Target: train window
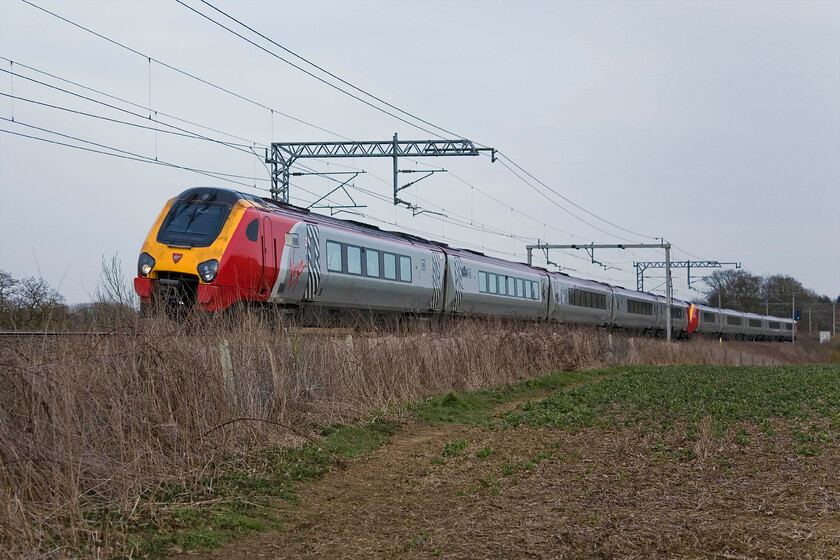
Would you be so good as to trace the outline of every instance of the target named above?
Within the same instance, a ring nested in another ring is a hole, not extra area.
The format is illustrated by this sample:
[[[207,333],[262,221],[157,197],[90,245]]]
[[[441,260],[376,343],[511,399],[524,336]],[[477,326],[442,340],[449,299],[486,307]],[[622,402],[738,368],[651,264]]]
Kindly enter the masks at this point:
[[[705,323],[716,323],[717,319],[716,318],[716,313],[704,312],[702,314],[702,321]]]
[[[498,293],[497,292],[497,275],[492,273],[490,273],[488,277],[489,277],[489,293],[494,294]]]
[[[498,279],[498,291],[499,295],[507,295],[507,277],[499,274]]]
[[[776,330],[780,330],[781,328],[781,324],[778,322],[769,322],[768,324],[768,328]]]
[[[396,280],[396,255],[389,253],[383,253],[383,258],[384,278],[391,280]]]
[[[685,310],[681,307],[672,307],[671,310],[671,317],[674,319],[683,319]]]
[[[509,277],[508,276],[507,281],[508,286],[507,293],[510,296],[515,296],[515,278]]]
[[[342,253],[340,244],[332,241],[327,241],[326,247],[327,249],[327,267],[328,271],[341,272],[343,268],[342,265]]]
[[[357,246],[347,245],[347,271],[349,274],[360,275],[362,274],[362,269],[361,248]]]
[[[259,223],[259,219],[253,219],[248,225],[246,229],[246,237],[251,241],[256,242],[258,238]]]
[[[479,270],[478,277],[479,292],[483,293],[487,293],[487,273]]]
[[[792,329],[792,324],[788,323],[786,323],[785,326],[785,330],[791,331]]]
[[[761,328],[762,326],[762,321],[758,319],[749,319],[749,326],[753,328]]]
[[[516,279],[516,293],[517,297],[524,297],[524,283],[523,279]]]
[[[740,326],[743,324],[742,319],[741,317],[729,316],[727,316],[727,322],[729,325]]]
[[[531,282],[526,280],[525,282],[524,280],[524,297],[527,299],[532,299],[532,286]]]
[[[231,207],[227,204],[222,204],[214,201],[216,195],[212,195],[204,200],[194,198],[187,200],[179,200],[174,203],[162,224],[157,236],[158,242],[168,244],[188,245],[194,247],[208,247],[214,242],[228,217]]]
[[[368,249],[366,249],[366,262],[367,268],[366,272],[367,276],[376,278],[380,277],[379,251]]]
[[[654,315],[653,305],[651,302],[647,302],[631,299],[627,299],[627,312],[632,314],[649,315]]]
[[[533,299],[538,300],[540,300],[540,294],[539,283],[535,281],[533,282],[532,283],[532,293]]]
[[[400,256],[400,281],[409,283],[412,282],[412,275],[411,258],[407,256]]]
[[[576,289],[569,289],[569,304],[576,306],[599,309],[607,309],[607,300],[605,294]]]

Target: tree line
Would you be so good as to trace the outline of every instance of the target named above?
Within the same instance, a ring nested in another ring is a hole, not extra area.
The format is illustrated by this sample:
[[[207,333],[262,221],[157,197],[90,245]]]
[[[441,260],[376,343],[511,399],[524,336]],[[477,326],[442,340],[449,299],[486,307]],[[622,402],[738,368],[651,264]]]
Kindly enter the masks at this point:
[[[706,300],[697,302],[716,307],[727,308],[746,312],[783,317],[792,317],[796,309],[800,310],[799,329],[800,333],[823,331],[832,329],[836,303],[840,303],[840,296],[835,300],[806,288],[798,281],[790,276],[778,275],[763,277],[757,276],[741,269],[717,270],[705,279],[709,287],[705,292]]]
[[[78,330],[115,328],[123,324],[123,320],[137,318],[137,301],[133,290],[122,272],[119,260],[116,256],[109,261],[103,257],[100,281],[91,303],[68,306],[64,297],[44,279],[40,277],[17,278],[5,271],[0,270],[0,330],[26,331],[31,330]]]

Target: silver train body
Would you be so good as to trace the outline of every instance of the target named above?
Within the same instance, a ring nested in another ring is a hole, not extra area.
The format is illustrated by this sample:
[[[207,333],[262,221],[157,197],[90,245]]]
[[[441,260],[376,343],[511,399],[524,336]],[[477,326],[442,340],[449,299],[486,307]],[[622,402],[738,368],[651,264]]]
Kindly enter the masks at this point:
[[[279,256],[276,281],[268,302],[319,316],[374,313],[409,314],[428,317],[443,316],[474,316],[542,320],[602,327],[663,337],[667,329],[665,297],[622,288],[487,256],[470,250],[458,249],[399,232],[389,232],[364,224],[313,214],[301,209],[267,202],[264,210],[291,223]],[[674,299],[671,308],[673,338],[687,338],[694,332],[703,336],[750,340],[790,340],[796,329],[794,320],[708,307]]]

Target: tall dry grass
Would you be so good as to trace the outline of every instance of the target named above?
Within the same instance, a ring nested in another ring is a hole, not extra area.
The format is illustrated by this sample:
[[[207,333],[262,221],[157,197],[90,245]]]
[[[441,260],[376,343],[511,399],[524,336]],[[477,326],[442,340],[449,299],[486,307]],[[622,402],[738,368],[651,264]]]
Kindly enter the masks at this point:
[[[814,361],[815,351],[788,344],[741,344],[704,341],[668,345],[661,341],[610,335],[604,331],[550,325],[468,321],[398,333],[322,335],[270,324],[257,317],[243,316],[232,322],[182,326],[159,319],[132,324],[126,334],[98,337],[42,338],[15,340],[0,349],[0,557],[67,557],[85,549],[94,557],[120,549],[122,530],[139,510],[154,511],[164,488],[196,481],[208,464],[226,455],[277,442],[293,442],[316,426],[354,421],[435,394],[489,387],[558,370],[570,370],[629,364],[699,363],[768,364]]]

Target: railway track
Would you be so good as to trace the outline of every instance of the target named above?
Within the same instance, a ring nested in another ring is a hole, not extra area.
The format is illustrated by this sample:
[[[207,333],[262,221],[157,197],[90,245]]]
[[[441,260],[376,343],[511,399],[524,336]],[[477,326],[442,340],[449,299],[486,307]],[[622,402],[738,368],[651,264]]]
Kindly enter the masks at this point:
[[[110,331],[0,331],[0,338],[28,338],[43,337],[47,338],[58,337],[79,337],[102,336],[124,336],[130,333]]]

